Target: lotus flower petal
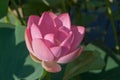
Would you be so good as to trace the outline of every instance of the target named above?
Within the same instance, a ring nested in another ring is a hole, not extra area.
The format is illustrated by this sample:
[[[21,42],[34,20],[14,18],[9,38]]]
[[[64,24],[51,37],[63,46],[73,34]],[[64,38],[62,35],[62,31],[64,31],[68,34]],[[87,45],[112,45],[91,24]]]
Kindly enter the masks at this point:
[[[28,27],[26,28],[30,28],[33,23],[37,25],[38,25],[38,22],[40,18],[38,17],[40,16],[37,16],[31,15],[28,20],[28,25],[27,23]]]
[[[74,37],[72,33],[73,32],[70,32],[66,39],[59,45],[61,46],[65,46],[70,49],[71,45],[73,41]]]
[[[58,28],[62,26],[63,26],[63,25],[62,21],[58,18],[54,18],[56,19],[54,20],[56,28]]]
[[[29,29],[26,29],[25,32],[25,39],[26,45],[29,51],[29,52],[33,53],[32,45],[31,41],[32,41],[30,34]]]
[[[42,65],[45,70],[49,72],[55,73],[61,71],[61,69],[60,65],[55,62],[51,61],[52,62],[48,61],[42,61]]]
[[[47,33],[44,37],[44,39],[49,41],[54,44],[55,42],[54,38],[54,34],[50,33],[48,35]]]
[[[50,12],[48,12],[51,17],[53,20],[57,17],[54,13]]]
[[[44,40],[44,42],[47,46],[49,48],[56,46],[57,45],[53,43],[48,40]]]
[[[64,30],[65,29],[59,28],[55,35],[55,39],[58,44],[60,44],[63,40],[64,42],[65,38],[68,38],[66,37],[70,34],[68,33]]]
[[[55,32],[55,28],[53,19],[51,17],[48,12],[44,12],[41,17],[39,23],[39,27],[41,31],[42,34],[45,35],[49,33],[54,33]]]
[[[62,64],[70,62],[77,58],[80,54],[82,50],[82,48],[78,48],[80,49],[77,49],[74,51],[60,58],[57,62],[60,63],[64,63]]]
[[[76,49],[83,39],[85,31],[85,28],[80,26],[76,27],[72,27],[72,31],[74,35],[74,39],[72,44],[72,48],[70,49],[75,50]]]
[[[54,56],[58,58],[59,57],[61,56],[62,47],[57,46],[55,47],[50,48]]]
[[[33,53],[30,53],[30,56],[35,62],[40,63],[42,63],[40,62],[42,61],[35,56],[31,54]]]
[[[42,38],[42,35],[38,27],[36,27],[38,26],[33,23],[30,29],[31,31],[32,40],[33,39],[38,38]]]
[[[32,41],[32,45],[33,47],[34,53],[31,54],[35,55],[38,59],[42,60],[47,61],[53,61],[54,59],[54,57],[51,51],[50,50],[41,39],[35,39]]]
[[[64,26],[69,29],[71,28],[71,24],[69,14],[67,13],[65,13],[60,15],[56,18],[60,19],[61,23],[62,21],[63,26]]]

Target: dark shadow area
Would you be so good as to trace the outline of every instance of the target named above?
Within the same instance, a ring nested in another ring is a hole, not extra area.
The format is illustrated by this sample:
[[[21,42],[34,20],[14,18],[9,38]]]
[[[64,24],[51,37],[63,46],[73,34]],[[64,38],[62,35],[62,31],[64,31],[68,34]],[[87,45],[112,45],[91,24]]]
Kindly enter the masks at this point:
[[[64,63],[62,66],[61,64],[62,70],[60,72],[56,73],[52,73],[51,76],[51,80],[62,80],[63,78],[66,66]]]
[[[119,77],[120,73],[120,66],[116,68],[114,68],[103,73],[99,73],[97,74],[88,72],[81,74],[81,76],[82,80],[120,80],[120,75]]]
[[[17,45],[16,47],[15,42],[14,30],[13,29],[9,29],[3,28],[5,29],[0,28],[0,80],[16,80],[13,78],[13,74],[14,75],[21,79],[22,80],[22,78],[26,78],[24,77],[28,76],[34,72],[34,67],[30,65],[24,65],[24,63],[26,59],[27,55],[28,57],[28,52],[25,46],[25,43],[23,42]]]

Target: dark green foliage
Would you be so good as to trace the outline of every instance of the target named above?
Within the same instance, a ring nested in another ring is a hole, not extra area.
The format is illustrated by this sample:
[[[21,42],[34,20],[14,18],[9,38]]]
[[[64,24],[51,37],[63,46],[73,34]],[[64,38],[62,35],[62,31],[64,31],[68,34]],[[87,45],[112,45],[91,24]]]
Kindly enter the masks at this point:
[[[8,4],[9,0],[0,0],[0,18],[1,18],[7,15],[8,8]]]

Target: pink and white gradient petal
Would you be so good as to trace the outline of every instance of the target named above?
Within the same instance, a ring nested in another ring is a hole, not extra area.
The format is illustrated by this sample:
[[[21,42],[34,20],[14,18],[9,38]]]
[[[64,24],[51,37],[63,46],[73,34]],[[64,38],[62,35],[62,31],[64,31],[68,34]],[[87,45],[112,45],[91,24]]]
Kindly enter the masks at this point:
[[[37,26],[38,25],[36,25],[33,23],[30,29],[31,31],[32,40],[33,39],[38,38],[42,38],[42,34]]]
[[[39,59],[45,61],[54,61],[54,57],[51,51],[50,50],[43,41],[44,40],[38,39],[34,39],[32,42],[33,49],[34,53],[31,54],[35,56]]]

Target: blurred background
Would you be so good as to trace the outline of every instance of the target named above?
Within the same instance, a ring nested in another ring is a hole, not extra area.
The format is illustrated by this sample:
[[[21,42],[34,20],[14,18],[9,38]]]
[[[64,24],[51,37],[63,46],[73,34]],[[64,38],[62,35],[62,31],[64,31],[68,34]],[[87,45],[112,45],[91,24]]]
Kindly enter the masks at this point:
[[[26,48],[24,41],[24,31],[27,25],[27,21],[30,15],[39,15],[39,16],[45,11],[51,11],[57,14],[58,15],[66,12],[70,14],[71,22],[71,24],[79,25],[81,26],[85,26],[86,30],[85,38],[84,39],[81,45],[85,47],[85,48],[82,55],[76,60],[69,64],[65,65],[63,65],[63,71],[59,73],[55,74],[51,74],[51,80],[105,80],[120,80],[120,26],[120,0],[0,0],[0,80],[38,80],[39,78],[42,74],[43,73],[43,69],[40,64],[36,63],[29,58],[29,53]]]

